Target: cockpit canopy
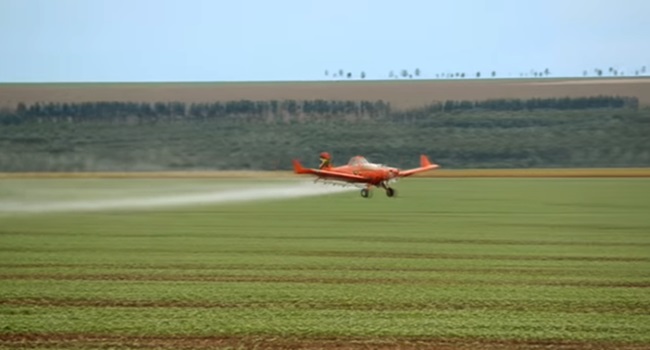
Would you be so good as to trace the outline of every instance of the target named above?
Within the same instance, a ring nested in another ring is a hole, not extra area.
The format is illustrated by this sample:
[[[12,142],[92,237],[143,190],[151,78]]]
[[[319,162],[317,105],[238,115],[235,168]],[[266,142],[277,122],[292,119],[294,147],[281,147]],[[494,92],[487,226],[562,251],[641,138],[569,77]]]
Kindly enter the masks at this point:
[[[381,164],[371,163],[364,157],[362,156],[355,156],[350,159],[348,163],[348,166],[360,167],[364,169],[377,169],[384,168],[384,165]]]
[[[355,156],[351,158],[350,159],[348,163],[349,166],[361,166],[370,164],[366,158],[362,156]]]

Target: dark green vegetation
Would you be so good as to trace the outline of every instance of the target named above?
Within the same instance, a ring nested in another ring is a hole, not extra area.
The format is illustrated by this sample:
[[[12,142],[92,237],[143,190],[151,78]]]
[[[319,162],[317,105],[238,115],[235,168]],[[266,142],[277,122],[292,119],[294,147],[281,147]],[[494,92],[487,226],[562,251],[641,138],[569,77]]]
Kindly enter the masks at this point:
[[[290,169],[290,159],[296,157],[314,165],[318,153],[325,150],[334,154],[336,164],[346,162],[351,155],[364,154],[374,161],[405,167],[416,165],[419,153],[425,153],[445,168],[601,167],[642,167],[650,164],[650,109],[638,107],[637,98],[599,96],[580,98],[497,99],[481,101],[449,101],[432,104],[426,107],[396,110],[386,102],[327,101],[323,100],[241,101],[185,104],[181,102],[139,103],[122,102],[22,104],[14,111],[5,111],[0,120],[0,171],[102,171],[226,169],[281,170]]]
[[[400,197],[388,200],[380,191],[369,201],[352,192],[315,198],[223,206],[210,206],[140,212],[130,210],[109,212],[0,216],[0,347],[54,346],[58,348],[111,346],[178,347],[261,346],[267,347],[432,348],[650,348],[650,183],[645,179],[410,179],[399,184]],[[91,186],[120,189],[123,180],[88,180],[76,187],[75,180],[4,180],[0,185],[5,198],[16,198],[54,186],[72,189]],[[182,186],[191,180],[150,180],[150,188]],[[227,185],[221,180],[213,181],[218,186]]]

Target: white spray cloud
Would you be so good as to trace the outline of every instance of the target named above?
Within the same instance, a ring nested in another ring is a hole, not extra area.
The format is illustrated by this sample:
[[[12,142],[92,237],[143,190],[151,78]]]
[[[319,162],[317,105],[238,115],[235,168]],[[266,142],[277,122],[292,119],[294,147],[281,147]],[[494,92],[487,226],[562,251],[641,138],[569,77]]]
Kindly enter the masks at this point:
[[[68,201],[26,202],[0,202],[0,213],[41,213],[64,212],[91,211],[130,209],[144,209],[166,207],[174,207],[223,204],[243,202],[286,199],[316,196],[338,193],[351,190],[349,187],[335,187],[309,183],[297,183],[297,184],[244,188],[229,190],[211,191],[198,194],[189,194],[177,193],[165,195],[116,198]]]

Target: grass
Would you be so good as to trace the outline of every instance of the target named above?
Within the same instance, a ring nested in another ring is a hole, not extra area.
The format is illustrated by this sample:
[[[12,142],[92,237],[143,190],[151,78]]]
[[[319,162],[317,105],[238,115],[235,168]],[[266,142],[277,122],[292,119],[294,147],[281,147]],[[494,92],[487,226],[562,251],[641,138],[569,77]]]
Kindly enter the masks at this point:
[[[0,215],[0,347],[197,347],[264,347],[279,348],[378,347],[515,348],[553,347],[596,348],[650,348],[650,182],[645,179],[433,179],[411,179],[398,184],[399,197],[391,200],[378,190],[373,199],[363,199],[355,192],[293,200],[138,211]],[[250,180],[125,179],[7,179],[0,181],[0,201],[21,200],[50,191],[73,198],[103,196],[104,192],[141,188],[139,194],[151,194],[165,188],[190,189],[213,184],[218,187],[248,185]]]

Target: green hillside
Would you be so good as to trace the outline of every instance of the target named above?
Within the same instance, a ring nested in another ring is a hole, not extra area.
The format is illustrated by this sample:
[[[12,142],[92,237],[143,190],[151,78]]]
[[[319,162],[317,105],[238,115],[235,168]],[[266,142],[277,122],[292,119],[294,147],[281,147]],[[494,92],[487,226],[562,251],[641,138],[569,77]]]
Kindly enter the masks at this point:
[[[405,167],[416,165],[419,154],[424,153],[446,168],[595,167],[642,167],[650,165],[650,109],[639,108],[635,98],[597,96],[589,98],[469,101],[446,101],[411,110],[395,110],[387,103],[380,101],[236,101],[212,104],[99,102],[95,103],[26,105],[20,103],[15,110],[0,112],[0,171],[110,171],[222,169],[287,170],[293,157],[300,158],[309,165],[315,165],[318,152],[330,151],[339,165],[355,154],[365,154],[370,160]]]

